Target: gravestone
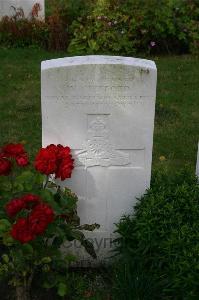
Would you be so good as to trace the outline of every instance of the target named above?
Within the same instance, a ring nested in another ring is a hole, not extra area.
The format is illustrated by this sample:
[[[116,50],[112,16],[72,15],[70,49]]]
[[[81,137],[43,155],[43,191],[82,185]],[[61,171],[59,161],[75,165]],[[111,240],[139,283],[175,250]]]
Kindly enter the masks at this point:
[[[198,149],[197,156],[196,169],[196,174],[199,180],[199,142],[198,144]]]
[[[114,236],[115,224],[123,214],[131,212],[133,206],[136,202],[136,197],[140,197],[150,185],[152,153],[156,89],[156,67],[153,61],[125,57],[103,56],[84,56],[58,59],[42,62],[42,142],[44,147],[52,143],[71,146],[76,165],[71,178],[62,184],[72,189],[79,196],[79,203],[78,210],[82,224],[89,224],[96,223],[100,224],[100,229],[86,235],[93,242],[100,260],[107,256],[112,244]],[[81,260],[88,258],[81,249]]]
[[[5,16],[14,16],[17,11],[18,13],[20,8],[23,9],[24,15],[24,17],[29,18],[31,17],[31,13],[33,6],[38,4],[40,5],[40,9],[38,12],[38,18],[42,18],[42,20],[45,16],[45,5],[44,0],[0,0],[0,18],[4,17]]]

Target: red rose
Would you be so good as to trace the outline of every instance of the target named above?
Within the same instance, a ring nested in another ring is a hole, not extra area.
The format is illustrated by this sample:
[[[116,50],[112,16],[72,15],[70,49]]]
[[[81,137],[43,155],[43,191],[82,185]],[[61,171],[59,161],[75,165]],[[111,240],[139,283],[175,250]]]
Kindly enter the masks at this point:
[[[29,161],[28,162],[28,157],[26,153],[25,153],[21,155],[16,157],[16,161],[17,165],[23,167],[28,165]]]
[[[66,179],[66,178],[70,178],[71,176],[72,171],[74,167],[73,164],[73,160],[70,155],[69,157],[68,155],[68,157],[62,160],[55,175],[55,178],[61,178],[62,181]]]
[[[28,194],[24,196],[20,199],[23,201],[26,208],[30,208],[29,207],[31,204],[36,205],[41,201],[41,198],[39,196],[31,194]]]
[[[45,148],[53,152],[57,155],[58,151],[58,149],[56,145],[52,144],[49,145]]]
[[[42,148],[37,155],[35,161],[35,166],[36,170],[37,170],[43,174],[45,174],[47,175],[55,173],[57,167],[56,162],[56,154],[54,150],[50,149]]]
[[[22,244],[27,243],[31,241],[35,238],[35,236],[30,227],[27,219],[23,218],[19,218],[15,224],[13,226],[11,232],[11,236],[15,239],[21,242]]]
[[[8,159],[4,158],[0,158],[0,175],[9,175],[9,174],[11,170],[12,165],[10,161]]]
[[[3,152],[3,148],[0,147],[0,159],[3,158],[5,158],[5,156]]]
[[[57,147],[58,151],[57,155],[58,161],[58,166],[57,170],[55,174],[55,178],[60,178],[61,180],[65,180],[66,178],[70,178],[71,176],[72,171],[74,167],[73,164],[74,160],[72,158],[71,154],[70,150],[71,151],[69,147],[63,147],[62,145],[58,145]]]
[[[58,159],[63,159],[67,157],[67,156],[71,154],[70,153],[71,149],[68,147],[67,146],[65,147],[59,144],[60,145],[57,145],[58,154],[57,155]]]
[[[22,198],[16,198],[7,203],[5,208],[6,212],[7,213],[9,217],[15,217],[15,215],[23,209],[25,208],[25,203]]]
[[[25,153],[24,146],[21,144],[16,144],[10,143],[12,144],[8,144],[2,148],[2,151],[6,157],[12,157],[16,158],[16,157],[24,154]]]
[[[5,157],[11,158],[15,158],[17,165],[22,167],[27,166],[28,162],[28,158],[27,153],[26,153],[23,145],[21,144],[8,144],[2,148],[1,151],[2,152],[1,155],[3,155]]]
[[[38,205],[33,209],[33,210],[28,219],[29,220],[29,224],[31,229],[34,234],[39,235],[43,234],[46,229],[48,225],[48,224],[52,222],[54,218],[54,213],[51,207],[43,203]]]
[[[61,180],[64,180],[71,177],[71,174],[74,167],[73,165],[74,159],[73,161],[70,150],[71,151],[69,147],[65,147],[61,145],[56,145],[52,144],[44,148],[41,149],[36,157],[35,164],[35,168],[42,173],[47,175],[51,174],[55,174],[56,179],[57,178],[61,178]]]

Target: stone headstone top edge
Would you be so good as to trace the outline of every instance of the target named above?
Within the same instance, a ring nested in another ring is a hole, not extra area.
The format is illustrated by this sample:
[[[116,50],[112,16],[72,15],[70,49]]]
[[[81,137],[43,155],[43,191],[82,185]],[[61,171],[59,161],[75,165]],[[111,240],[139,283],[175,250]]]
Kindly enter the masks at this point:
[[[154,61],[150,60],[142,59],[131,57],[116,56],[94,55],[88,55],[86,56],[81,56],[67,57],[42,61],[41,66],[42,71],[49,69],[56,68],[71,66],[86,65],[90,64],[97,65],[103,64],[108,65],[125,65],[134,66],[140,68],[157,71],[156,65]]]

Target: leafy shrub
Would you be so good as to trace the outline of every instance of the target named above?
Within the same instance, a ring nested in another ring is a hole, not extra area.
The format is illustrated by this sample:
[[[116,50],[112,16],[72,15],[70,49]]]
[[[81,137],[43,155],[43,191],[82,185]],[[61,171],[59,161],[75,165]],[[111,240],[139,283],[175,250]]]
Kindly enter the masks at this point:
[[[104,53],[127,54],[131,55],[135,52],[135,48],[133,46],[133,42],[129,38],[127,31],[129,23],[129,16],[124,14],[121,9],[115,9],[115,7],[112,8],[110,4],[105,1],[105,4],[102,0],[102,4],[100,1],[93,9],[91,15],[84,16],[79,18],[73,22],[70,28],[70,31],[72,35],[72,39],[68,48],[69,53],[89,54],[92,53]]]
[[[91,0],[83,1],[85,0],[47,0],[46,3],[46,15],[49,16],[53,15],[54,13],[59,11],[59,14],[63,17],[69,20],[69,23],[81,16],[88,14],[92,9],[93,7],[92,3],[94,2]]]
[[[131,55],[136,52],[143,52],[149,54],[162,53],[182,53],[189,52],[198,53],[199,49],[199,2],[196,0],[185,1],[177,0],[130,0],[126,1],[118,0],[103,1],[95,1],[95,5],[91,14],[77,19],[73,23],[70,29],[72,35],[72,39],[69,46],[69,52],[74,53],[107,53]]]
[[[24,46],[35,45],[52,50],[67,50],[71,54],[106,54],[133,55],[141,52],[146,54],[167,53],[176,53],[178,54],[190,52],[195,54],[199,54],[199,4],[198,0],[191,0],[187,1],[177,0],[97,0],[93,1],[75,0],[49,0],[46,4],[46,22],[37,20],[38,7],[34,6],[32,12],[32,20],[26,20],[22,10],[16,10],[16,15],[11,18],[7,18],[0,21],[0,45],[13,46]]]
[[[139,201],[132,216],[125,216],[117,226],[117,231],[120,235],[118,242],[117,253],[120,254],[120,268],[117,277],[115,288],[118,299],[162,299],[183,300],[198,299],[199,291],[198,281],[199,275],[199,185],[195,177],[188,170],[184,170],[176,174],[168,176],[166,172],[156,173],[153,177],[151,188],[147,192]],[[121,298],[122,291],[122,282],[125,282],[126,294],[133,295],[132,285],[137,281],[137,297],[126,297]],[[140,285],[145,287],[146,294],[143,297],[143,288],[139,289]],[[147,291],[153,295],[147,297]]]

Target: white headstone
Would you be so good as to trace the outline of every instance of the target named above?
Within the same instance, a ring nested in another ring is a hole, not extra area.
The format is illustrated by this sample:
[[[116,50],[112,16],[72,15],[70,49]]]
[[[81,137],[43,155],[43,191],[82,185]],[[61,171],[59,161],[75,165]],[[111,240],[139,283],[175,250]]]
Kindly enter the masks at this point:
[[[199,179],[199,142],[198,144],[198,148],[197,157],[196,170],[196,174],[198,177]]]
[[[26,18],[30,18],[31,16],[31,12],[34,5],[39,4],[41,10],[38,11],[38,17],[43,19],[45,16],[45,5],[44,0],[0,0],[0,18],[2,18],[4,16],[11,16],[15,15],[16,11],[21,8],[23,9],[24,15]]]
[[[87,235],[94,243],[100,260],[107,255],[115,228],[114,222],[118,222],[123,214],[131,212],[133,206],[136,202],[136,197],[140,197],[150,185],[152,153],[156,89],[156,67],[154,61],[125,57],[103,56],[84,56],[58,59],[42,62],[42,138],[44,147],[52,143],[67,145],[72,149],[76,164],[71,178],[63,183],[70,188],[79,196],[79,205],[78,210],[82,224],[88,224],[97,223],[101,225],[100,229]]]

